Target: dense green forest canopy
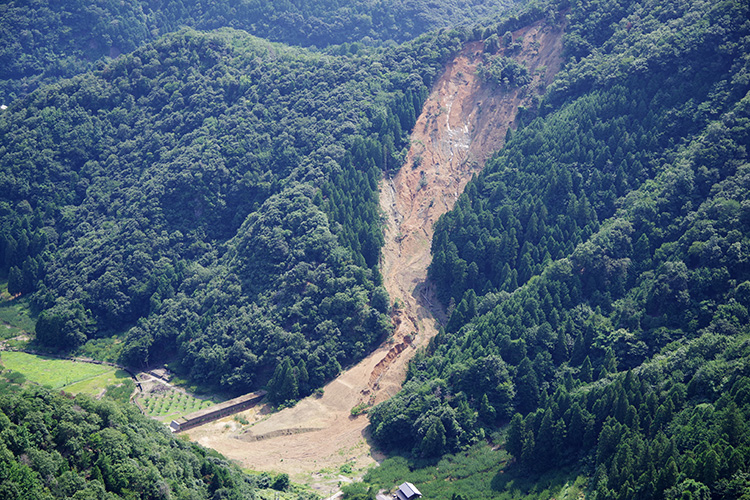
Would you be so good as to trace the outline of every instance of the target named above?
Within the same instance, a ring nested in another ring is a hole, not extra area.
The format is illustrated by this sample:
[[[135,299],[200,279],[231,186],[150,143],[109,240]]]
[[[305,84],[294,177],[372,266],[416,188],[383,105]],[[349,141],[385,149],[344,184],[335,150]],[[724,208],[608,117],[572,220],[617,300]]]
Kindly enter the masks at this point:
[[[341,363],[357,358],[388,331],[387,302],[376,268],[382,237],[374,212],[380,171],[397,168],[406,135],[436,65],[458,41],[446,35],[417,63],[416,52],[434,45],[435,38],[370,59],[328,56],[270,44],[234,30],[205,34],[188,30],[166,37],[97,71],[44,88],[15,103],[0,119],[3,206],[2,255],[11,293],[36,291],[35,302],[42,311],[37,327],[38,342],[57,349],[73,349],[90,338],[121,330],[148,316],[129,331],[121,360],[137,367],[180,349],[179,358],[193,368],[194,379],[240,391],[253,384],[253,374],[284,356],[307,360],[314,385],[337,373]],[[354,180],[361,179],[350,202],[332,206],[329,202]]]
[[[161,423],[141,415],[135,406],[119,403],[107,397],[99,401],[84,395],[73,397],[31,385],[22,388],[16,384],[24,378],[17,372],[0,373],[0,495],[4,500],[47,499],[105,500],[128,499],[214,499],[253,500],[262,489],[288,490],[290,486],[287,474],[274,476],[267,474],[248,475],[215,452],[174,437]],[[303,492],[298,498],[309,498]]]
[[[232,28],[203,33],[188,29],[168,34],[115,59],[100,61],[92,71],[42,87],[15,101],[0,117],[0,219],[0,265],[11,293],[30,294],[39,312],[35,342],[52,350],[74,350],[90,340],[120,334],[119,361],[135,368],[169,360],[191,380],[237,393],[270,381],[272,398],[280,402],[306,394],[337,373],[343,365],[360,358],[390,332],[387,297],[377,268],[382,242],[377,187],[380,177],[400,169],[413,123],[442,64],[469,39],[479,39],[522,26],[548,14],[536,6],[483,27],[433,32],[406,44],[362,52],[347,50],[324,53],[272,43]],[[135,35],[124,36],[134,47],[141,42]]]
[[[430,276],[451,316],[443,331],[411,365],[403,391],[370,412],[373,438],[385,449],[428,459],[464,449],[501,429],[515,469],[530,476],[564,465],[584,471],[593,498],[738,498],[750,492],[750,315],[750,20],[747,3],[739,0],[573,0],[537,3],[488,27],[436,31],[403,45],[360,49],[448,23],[487,13],[491,3],[429,3],[283,4],[175,2],[75,3],[12,2],[2,5],[1,93],[10,108],[0,113],[0,270],[11,293],[28,294],[39,311],[35,342],[52,350],[74,350],[89,341],[119,334],[121,362],[137,367],[167,360],[191,380],[238,393],[265,384],[277,404],[308,394],[389,335],[388,301],[377,266],[382,244],[377,181],[400,168],[412,125],[442,64],[468,40],[493,40],[532,21],[566,15],[566,64],[544,96],[436,227]],[[107,401],[72,400],[37,389],[0,398],[1,465],[7,495],[98,496],[134,493],[120,481],[137,465],[156,474],[140,494],[157,498],[166,489],[205,497],[227,487],[249,487],[217,458],[160,434],[135,432],[150,425]],[[482,76],[498,85],[523,85],[528,75],[505,59],[486,57]],[[241,30],[304,46],[343,44],[324,52],[263,41]],[[171,448],[158,456],[140,454],[140,437]],[[174,470],[167,465],[177,449],[196,470]],[[128,444],[117,457],[107,457],[119,442]]]
[[[72,0],[49,2],[42,0],[10,0],[0,5],[0,104],[7,104],[43,83],[49,83],[93,69],[96,63],[127,53],[166,34],[188,27],[200,30],[211,30],[226,27],[242,30],[265,39],[295,45],[324,47],[340,45],[337,51],[355,53],[364,47],[391,42],[407,42],[427,32],[491,16],[516,2],[512,0],[443,0],[436,2],[423,2],[412,0],[353,0],[349,1],[321,0],[310,2],[294,0],[268,2],[261,0],[141,0],[124,2],[112,0]]]
[[[468,186],[455,207],[437,223],[430,274],[451,314],[445,329],[412,365],[402,393],[371,411],[373,435],[387,449],[401,449],[423,458],[456,451],[508,423],[505,448],[516,459],[515,466],[532,475],[572,463],[591,474],[590,492],[599,498],[736,498],[750,491],[747,479],[750,454],[748,387],[750,364],[748,318],[750,206],[748,146],[750,140],[750,13],[746,2],[673,1],[665,2],[571,1],[566,39],[569,61],[543,99],[540,116],[515,132],[505,147]]]

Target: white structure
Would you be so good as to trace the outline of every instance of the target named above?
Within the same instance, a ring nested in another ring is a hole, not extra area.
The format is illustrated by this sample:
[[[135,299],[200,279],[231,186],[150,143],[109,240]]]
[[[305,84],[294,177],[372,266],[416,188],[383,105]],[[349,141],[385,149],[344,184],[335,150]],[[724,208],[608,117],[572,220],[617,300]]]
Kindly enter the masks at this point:
[[[420,491],[412,484],[408,482],[404,482],[404,483],[400,485],[398,489],[394,495],[394,498],[400,500],[412,500],[420,498],[422,495]]]

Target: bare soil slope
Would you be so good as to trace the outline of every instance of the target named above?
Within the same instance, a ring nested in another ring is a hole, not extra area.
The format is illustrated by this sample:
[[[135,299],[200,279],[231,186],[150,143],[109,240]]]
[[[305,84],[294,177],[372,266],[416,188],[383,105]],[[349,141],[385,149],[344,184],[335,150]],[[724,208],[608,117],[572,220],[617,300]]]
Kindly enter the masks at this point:
[[[438,322],[444,320],[444,313],[427,281],[433,225],[440,215],[450,209],[472,175],[480,170],[489,156],[502,146],[507,129],[513,125],[520,105],[526,104],[549,83],[561,64],[561,30],[538,23],[513,33],[515,39],[523,37],[522,50],[511,57],[524,62],[534,77],[533,83],[523,89],[503,90],[481,81],[475,73],[484,47],[481,42],[469,43],[446,67],[445,71],[435,85],[414,128],[405,165],[393,179],[386,179],[381,183],[380,202],[388,220],[381,267],[386,287],[396,305],[393,315],[395,330],[393,337],[360,363],[348,369],[326,386],[323,397],[309,397],[290,408],[271,414],[268,408],[258,408],[188,431],[189,438],[223,453],[250,469],[288,472],[295,481],[310,483],[325,495],[334,492],[345,478],[337,475],[338,468],[349,461],[357,470],[374,464],[379,458],[367,439],[367,417],[351,417],[350,410],[359,403],[375,403],[388,399],[399,390],[404,379],[408,362],[419,347],[425,346],[437,332]]]

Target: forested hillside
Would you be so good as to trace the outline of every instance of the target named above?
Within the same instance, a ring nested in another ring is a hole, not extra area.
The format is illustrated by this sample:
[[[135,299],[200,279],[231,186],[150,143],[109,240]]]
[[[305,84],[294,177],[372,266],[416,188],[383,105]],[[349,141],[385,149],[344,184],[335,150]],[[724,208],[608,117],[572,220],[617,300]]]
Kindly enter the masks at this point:
[[[305,395],[338,373],[341,366],[361,358],[389,333],[388,299],[377,268],[382,241],[376,186],[381,177],[400,169],[412,125],[442,64],[467,40],[490,37],[546,16],[542,7],[535,7],[515,16],[508,16],[488,27],[435,32],[399,46],[333,55],[268,42],[233,28],[201,33],[188,28],[162,37],[114,60],[100,61],[96,70],[45,86],[13,102],[0,116],[0,270],[7,276],[9,293],[29,295],[39,313],[35,343],[52,350],[75,350],[88,341],[120,335],[115,343],[121,362],[136,368],[166,361],[192,381],[238,393],[270,381],[271,397],[278,403]],[[18,10],[12,4],[4,12],[34,14],[37,4]],[[135,48],[142,40],[127,30],[121,36]],[[29,53],[17,45],[11,53]],[[109,23],[112,30],[127,22]]]
[[[501,428],[506,431],[505,449],[515,458],[513,467],[531,476],[571,464],[591,476],[589,487],[594,498],[736,498],[748,493],[747,473],[750,462],[750,404],[747,389],[750,382],[748,314],[750,285],[748,151],[750,138],[750,12],[745,2],[668,1],[664,2],[571,2],[566,36],[567,64],[541,103],[540,116],[521,127],[436,226],[430,275],[452,317],[430,348],[412,364],[403,392],[371,411],[373,435],[384,448],[429,457],[454,452]]]
[[[269,44],[234,30],[205,34],[185,30],[121,58],[101,70],[41,89],[15,104],[0,117],[2,143],[0,191],[4,194],[1,254],[11,293],[36,291],[33,301],[42,312],[37,327],[37,342],[55,349],[73,349],[90,339],[129,329],[121,361],[135,367],[178,354],[195,381],[221,385],[235,392],[255,385],[254,375],[287,356],[300,365],[302,394],[338,372],[341,364],[361,356],[389,330],[387,295],[378,285],[377,263],[382,236],[374,212],[380,171],[398,168],[400,151],[435,67],[459,40],[442,34],[375,58],[331,57]],[[336,202],[356,178],[363,180],[350,195],[352,202]],[[415,55],[428,46],[430,51],[418,64]]]
[[[509,472],[532,479],[564,466],[586,477],[591,498],[739,498],[750,495],[750,166],[750,7],[743,0],[555,0],[536,2],[499,21],[412,37],[439,27],[491,15],[508,2],[236,2],[7,2],[0,7],[0,103],[10,107],[0,112],[0,273],[10,293],[28,296],[37,313],[35,346],[65,352],[110,337],[122,363],[139,368],[164,361],[188,380],[235,394],[266,385],[275,404],[305,396],[367,353],[390,333],[389,300],[378,269],[383,241],[377,182],[402,167],[410,132],[432,85],[448,58],[470,41],[485,41],[481,75],[499,88],[529,83],[527,67],[489,54],[501,44],[513,51],[512,31],[542,19],[565,30],[566,65],[542,98],[523,111],[505,143],[436,226],[429,275],[451,318],[427,350],[416,355],[401,393],[370,411],[372,436],[382,449],[428,460],[459,451],[470,461],[472,446],[491,436],[512,458]],[[0,402],[0,492],[13,497],[252,497],[252,482],[205,451],[175,440],[113,402],[59,396],[37,388],[14,394],[5,384]]]
[[[229,464],[220,456],[197,445],[176,439],[160,423],[142,416],[134,406],[120,404],[108,399],[97,401],[87,396],[67,397],[36,386],[21,390],[3,379],[0,397],[0,497],[7,500],[69,498],[78,499],[134,499],[211,498],[254,499],[257,487],[269,487],[269,479],[245,475],[235,466]],[[288,487],[288,476],[285,483],[276,486]]]
[[[0,5],[0,104],[6,104],[36,88],[40,83],[49,83],[87,71],[102,63],[185,27],[207,30],[229,27],[242,30],[265,39],[295,45],[324,47],[342,45],[335,50],[340,53],[357,53],[361,48],[391,42],[406,42],[426,32],[496,15],[504,8],[515,3],[511,0],[445,0],[437,2],[421,2],[410,0],[360,0],[345,2],[327,0],[270,2],[255,0],[230,1],[182,0],[95,1],[73,0],[50,2],[39,0],[10,0]]]

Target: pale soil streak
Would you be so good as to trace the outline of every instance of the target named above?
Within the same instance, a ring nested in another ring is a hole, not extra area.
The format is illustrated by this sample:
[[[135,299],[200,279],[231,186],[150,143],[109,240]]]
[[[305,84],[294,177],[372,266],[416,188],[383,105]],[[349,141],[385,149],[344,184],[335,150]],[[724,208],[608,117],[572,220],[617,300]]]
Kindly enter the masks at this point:
[[[190,438],[215,449],[249,469],[287,472],[297,481],[311,484],[323,494],[337,492],[339,480],[347,480],[333,472],[348,461],[357,469],[368,467],[381,458],[372,448],[367,438],[367,417],[350,417],[350,409],[363,401],[380,402],[394,395],[401,387],[408,363],[418,348],[426,345],[437,332],[437,319],[444,320],[444,314],[426,278],[433,227],[439,216],[450,209],[470,178],[481,169],[490,154],[501,147],[507,130],[514,122],[519,105],[526,104],[534,92],[539,92],[560,67],[561,31],[535,24],[513,34],[524,37],[523,48],[516,58],[523,61],[535,76],[535,82],[526,90],[501,91],[481,82],[475,74],[482,48],[481,42],[469,44],[447,65],[444,73],[436,83],[414,128],[405,165],[392,180],[384,180],[381,185],[380,204],[388,218],[382,264],[384,283],[392,298],[402,305],[393,315],[395,330],[393,337],[360,363],[348,369],[326,386],[322,398],[308,397],[294,407],[270,415],[266,407],[249,410],[240,415],[252,423],[245,427],[229,417],[186,432]],[[547,68],[543,75],[534,71],[543,66]],[[418,155],[422,161],[414,167]]]

